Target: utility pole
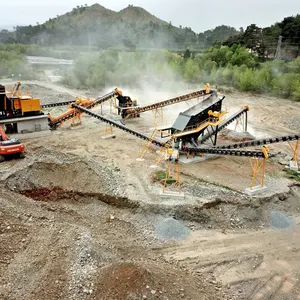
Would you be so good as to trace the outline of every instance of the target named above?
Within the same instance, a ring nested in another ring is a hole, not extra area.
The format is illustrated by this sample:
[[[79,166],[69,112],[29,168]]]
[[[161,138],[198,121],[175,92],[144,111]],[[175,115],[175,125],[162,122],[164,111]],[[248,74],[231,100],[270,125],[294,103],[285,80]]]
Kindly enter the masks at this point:
[[[279,36],[278,44],[277,47],[274,60],[281,60],[282,58],[281,54],[282,42],[282,36]]]

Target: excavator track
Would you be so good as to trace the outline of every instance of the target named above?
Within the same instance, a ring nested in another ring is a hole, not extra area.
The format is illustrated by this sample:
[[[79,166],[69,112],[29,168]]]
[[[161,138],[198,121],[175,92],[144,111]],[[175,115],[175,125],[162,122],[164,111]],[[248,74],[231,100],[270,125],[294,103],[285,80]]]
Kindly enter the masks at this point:
[[[212,95],[216,91],[211,90],[210,93],[206,93],[206,90],[201,90],[194,92],[184,95],[172,98],[167,100],[152,104],[140,107],[135,107],[137,108],[132,107],[126,108],[125,109],[129,110],[127,115],[126,118],[130,118],[130,116],[138,115],[139,114],[144,112],[162,108],[169,105],[175,104],[204,96]]]
[[[262,151],[254,150],[244,150],[228,149],[206,148],[192,148],[188,147],[184,149],[184,153],[190,153],[209,154],[222,155],[233,156],[256,157],[264,158],[265,156]],[[75,104],[71,105],[78,110],[91,116],[103,122],[120,129],[126,132],[146,141],[152,141],[150,142],[159,147],[163,147],[167,143],[163,143],[157,140],[149,138],[149,137],[141,133],[127,127],[115,121],[106,118],[93,112],[88,109]],[[271,157],[274,154],[270,154]]]

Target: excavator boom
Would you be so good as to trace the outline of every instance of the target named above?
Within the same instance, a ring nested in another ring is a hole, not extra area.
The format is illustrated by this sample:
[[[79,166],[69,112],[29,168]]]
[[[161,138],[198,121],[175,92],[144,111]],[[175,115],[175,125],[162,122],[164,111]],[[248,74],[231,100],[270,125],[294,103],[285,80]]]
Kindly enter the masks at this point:
[[[8,139],[7,135],[6,135],[5,131],[1,125],[0,126],[0,142],[3,141],[7,141]]]

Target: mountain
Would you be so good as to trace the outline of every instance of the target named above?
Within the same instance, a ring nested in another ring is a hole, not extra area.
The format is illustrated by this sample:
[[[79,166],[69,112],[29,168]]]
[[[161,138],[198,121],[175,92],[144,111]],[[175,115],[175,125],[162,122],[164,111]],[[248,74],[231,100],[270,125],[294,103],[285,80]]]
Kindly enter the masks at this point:
[[[189,47],[192,48],[202,48],[205,46],[209,46],[217,40],[212,38],[214,31],[207,31],[206,34],[197,34],[190,28],[178,28],[169,23],[158,18],[148,12],[143,8],[130,5],[126,8],[118,12],[110,10],[98,4],[90,6],[78,6],[71,11],[55,18],[51,18],[43,24],[24,26],[17,26],[16,30],[10,37],[10,42],[12,38],[18,43],[27,43],[38,44],[43,46],[66,45],[96,46],[103,49],[111,47],[142,48],[166,48],[181,49]],[[238,33],[235,29],[227,26],[220,26],[217,36],[221,39],[220,43],[224,41],[230,36]],[[3,37],[0,31],[0,42],[6,42],[7,34]]]

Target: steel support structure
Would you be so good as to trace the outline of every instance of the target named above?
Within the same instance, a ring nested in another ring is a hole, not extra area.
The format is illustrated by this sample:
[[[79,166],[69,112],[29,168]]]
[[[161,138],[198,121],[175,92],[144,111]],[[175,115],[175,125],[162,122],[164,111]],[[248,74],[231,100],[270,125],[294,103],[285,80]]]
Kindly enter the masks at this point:
[[[253,189],[256,183],[260,184],[259,185],[259,187],[264,187],[264,180],[266,162],[266,158],[249,158],[250,163],[252,172],[252,179],[250,187],[250,190],[254,190]]]
[[[113,135],[113,126],[108,124],[106,124],[105,127],[104,136]]]
[[[297,166],[299,154],[300,144],[300,139],[298,139],[295,143],[291,142],[288,142],[288,143],[290,147],[293,152],[293,156],[291,160],[296,168],[296,166]]]
[[[164,120],[163,113],[163,108],[161,107],[162,108],[157,108],[153,110],[152,110],[154,117],[154,121],[153,125],[155,130],[157,129],[158,125],[158,123],[161,123],[162,124]]]
[[[173,162],[170,160],[169,160],[167,165],[166,172],[166,176],[164,180],[164,183],[162,191],[164,193],[168,190],[176,188],[177,192],[180,193],[181,191],[180,172],[180,166],[178,162],[178,161]]]
[[[137,159],[139,160],[143,160],[145,157],[150,147],[153,143],[153,141],[155,138],[158,132],[158,131],[159,130],[155,129],[150,136],[148,140],[146,140],[142,149],[139,154]]]
[[[247,115],[247,111],[239,117],[236,121],[235,128],[234,130],[237,131],[237,129],[239,129],[243,132],[247,132],[247,121],[248,117]]]
[[[81,119],[81,115],[82,113],[73,108],[73,113],[72,122],[71,126],[74,127],[78,127],[76,126],[82,125]]]
[[[173,143],[175,139],[174,135],[172,135],[170,139],[165,143],[164,143],[160,149],[160,152],[158,157],[155,162],[156,167],[157,166],[165,159],[168,149],[171,148]]]

